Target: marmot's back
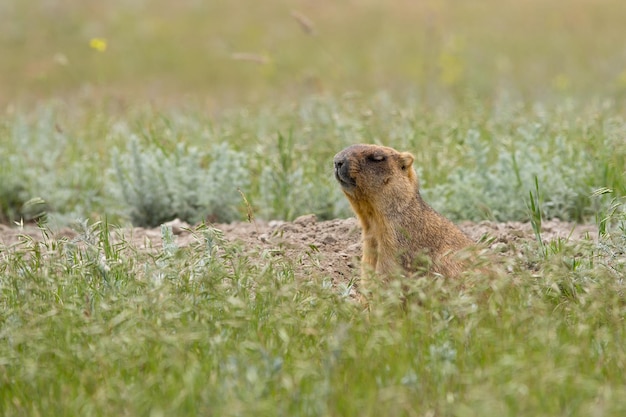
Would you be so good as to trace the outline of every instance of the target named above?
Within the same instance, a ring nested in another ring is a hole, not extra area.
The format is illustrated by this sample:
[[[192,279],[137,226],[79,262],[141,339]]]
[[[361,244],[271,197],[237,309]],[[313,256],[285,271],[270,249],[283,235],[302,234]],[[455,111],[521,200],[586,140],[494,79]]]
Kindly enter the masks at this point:
[[[379,273],[388,274],[403,270],[411,272],[421,268],[418,264],[423,255],[428,255],[432,261],[432,271],[448,276],[454,276],[462,272],[462,265],[454,258],[454,253],[472,244],[471,240],[450,221],[432,209],[420,196],[418,179],[412,166],[414,159],[413,155],[407,152],[399,152],[389,147],[359,144],[351,146],[341,151],[334,157],[335,175],[358,218],[363,229],[363,270],[372,269]]]

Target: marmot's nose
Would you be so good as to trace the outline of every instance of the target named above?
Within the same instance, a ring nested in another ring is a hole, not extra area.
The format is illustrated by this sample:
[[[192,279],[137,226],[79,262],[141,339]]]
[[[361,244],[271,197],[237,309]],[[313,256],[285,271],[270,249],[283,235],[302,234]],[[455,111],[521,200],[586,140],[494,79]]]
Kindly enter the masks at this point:
[[[342,168],[342,167],[346,162],[346,158],[344,157],[335,157],[334,162],[335,169],[338,170]]]
[[[341,185],[344,190],[351,190],[355,187],[356,183],[354,179],[350,175],[350,162],[348,158],[340,154],[337,154],[334,159],[335,177]]]
[[[341,156],[337,156],[334,160],[335,173],[336,177],[342,177],[345,181],[345,179],[350,178],[349,171],[349,166],[350,164],[348,158]]]

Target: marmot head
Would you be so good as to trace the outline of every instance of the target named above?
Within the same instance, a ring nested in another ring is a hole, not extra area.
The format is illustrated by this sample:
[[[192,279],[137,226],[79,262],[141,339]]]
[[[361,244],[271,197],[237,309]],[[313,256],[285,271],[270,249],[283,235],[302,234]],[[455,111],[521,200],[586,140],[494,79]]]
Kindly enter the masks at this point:
[[[336,179],[340,184],[345,194],[350,198],[357,199],[375,200],[379,198],[399,198],[411,195],[417,190],[417,178],[412,165],[414,158],[410,152],[399,152],[392,148],[375,145],[358,144],[348,147],[334,156],[334,170]]]

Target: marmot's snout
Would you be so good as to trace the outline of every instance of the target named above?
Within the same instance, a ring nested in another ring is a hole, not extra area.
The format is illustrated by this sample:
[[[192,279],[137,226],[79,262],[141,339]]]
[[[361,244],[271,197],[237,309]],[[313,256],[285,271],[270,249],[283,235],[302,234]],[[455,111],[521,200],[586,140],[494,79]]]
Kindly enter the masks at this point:
[[[344,189],[351,189],[356,185],[356,181],[350,176],[350,163],[348,159],[342,151],[334,157],[334,167],[335,177],[340,184]]]

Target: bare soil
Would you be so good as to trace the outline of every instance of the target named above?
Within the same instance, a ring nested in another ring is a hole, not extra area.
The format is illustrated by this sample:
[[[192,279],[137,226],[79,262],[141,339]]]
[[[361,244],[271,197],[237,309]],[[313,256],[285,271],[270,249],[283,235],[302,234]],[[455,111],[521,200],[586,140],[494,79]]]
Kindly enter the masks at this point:
[[[304,275],[315,272],[322,273],[336,282],[347,282],[359,274],[360,238],[360,228],[355,218],[318,221],[314,215],[304,215],[291,222],[277,221],[256,221],[249,223],[214,224],[212,226],[222,231],[227,240],[243,246],[244,250],[251,253],[268,253],[274,256],[283,256],[294,262],[299,269],[298,273]],[[501,223],[485,221],[478,223],[465,222],[458,225],[473,239],[483,242],[489,249],[502,256],[519,256],[519,243],[530,242],[536,238],[530,223],[511,222]],[[555,220],[543,222],[542,229],[542,239],[547,242],[558,238],[570,240],[594,239],[597,235],[597,228],[593,225],[581,225]],[[125,240],[138,248],[146,250],[159,250],[162,246],[161,229],[132,228],[120,230]],[[42,239],[42,232],[36,226],[12,227],[0,224],[0,252],[27,239]],[[193,233],[194,227],[177,220],[165,224],[171,227],[179,247],[191,245],[198,237]],[[49,232],[52,239],[75,239],[79,234],[71,229],[66,228]]]

